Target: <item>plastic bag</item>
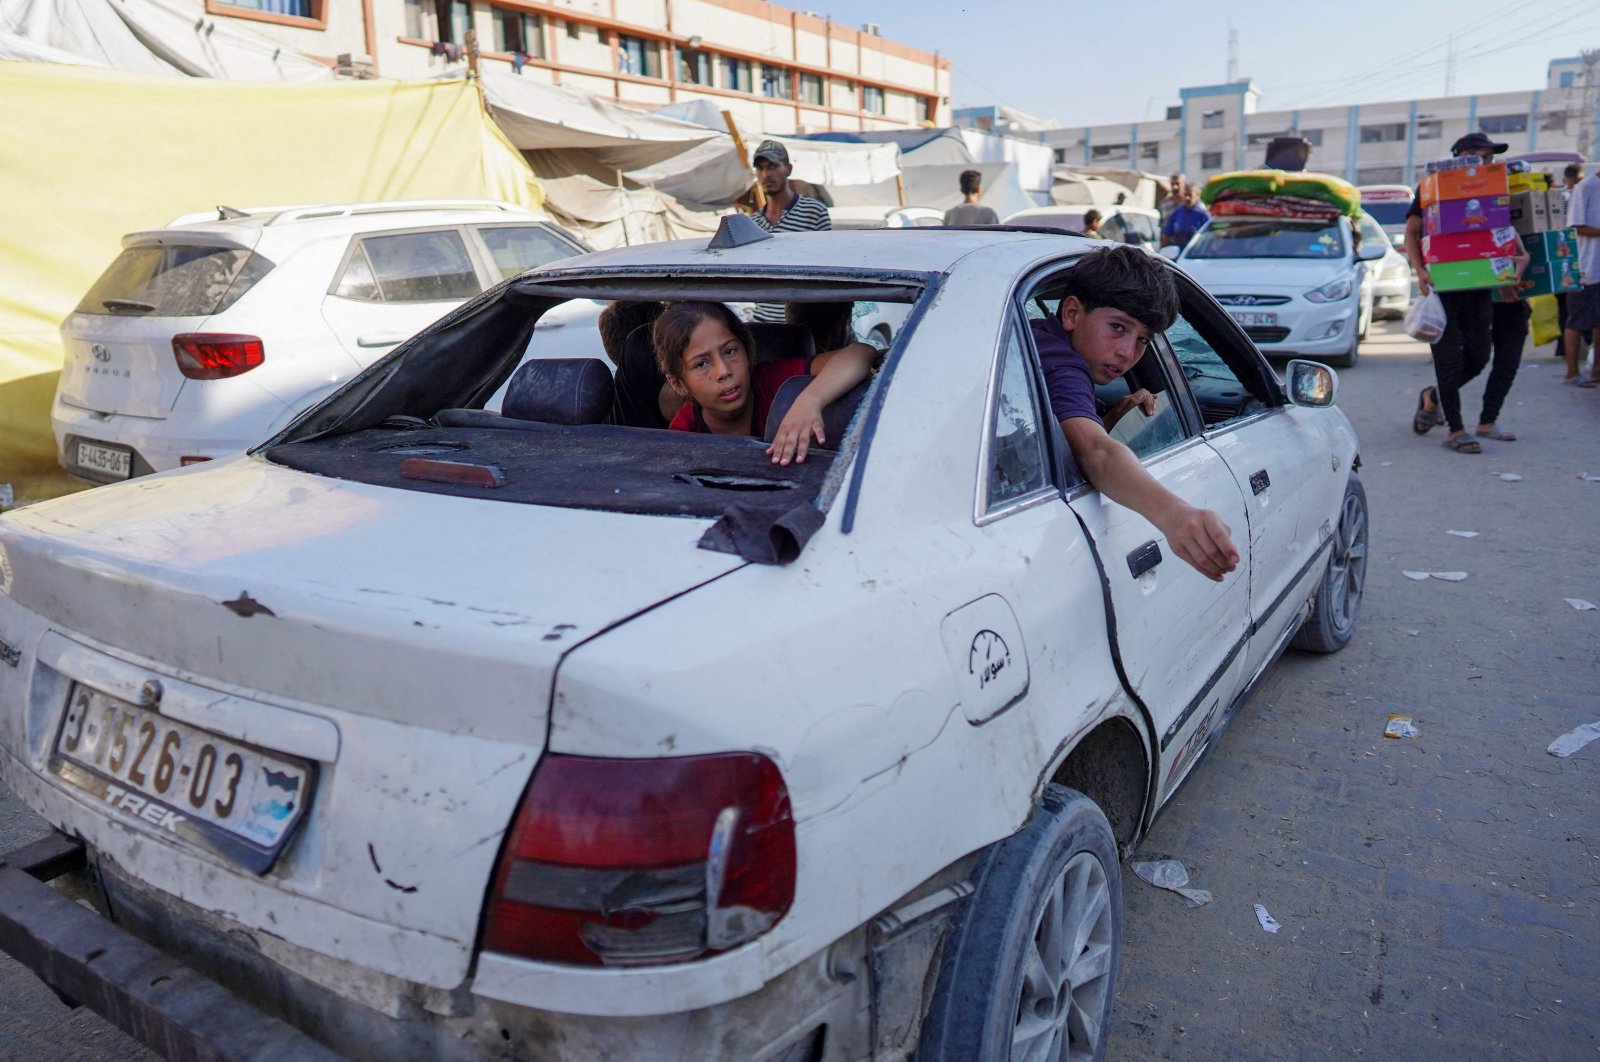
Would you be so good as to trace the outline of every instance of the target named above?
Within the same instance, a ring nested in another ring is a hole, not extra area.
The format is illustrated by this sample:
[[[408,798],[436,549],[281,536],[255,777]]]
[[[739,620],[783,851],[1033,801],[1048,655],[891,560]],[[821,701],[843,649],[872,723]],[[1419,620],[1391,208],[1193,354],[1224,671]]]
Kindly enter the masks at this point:
[[[1559,322],[1559,309],[1554,295],[1540,295],[1527,299],[1531,312],[1530,326],[1532,337],[1532,341],[1535,346],[1542,346],[1559,338],[1561,334]]]
[[[1446,326],[1446,318],[1443,303],[1436,291],[1413,303],[1405,318],[1405,331],[1413,338],[1423,342],[1434,343],[1442,336]]]

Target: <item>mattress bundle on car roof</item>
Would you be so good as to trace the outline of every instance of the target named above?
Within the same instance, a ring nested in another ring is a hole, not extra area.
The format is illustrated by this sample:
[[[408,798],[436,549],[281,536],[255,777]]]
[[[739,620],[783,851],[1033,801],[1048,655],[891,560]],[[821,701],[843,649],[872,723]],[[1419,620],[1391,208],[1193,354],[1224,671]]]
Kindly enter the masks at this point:
[[[1324,174],[1265,169],[1220,174],[1210,179],[1201,191],[1201,200],[1215,216],[1245,215],[1330,220],[1341,215],[1356,218],[1360,212],[1360,194],[1356,187],[1338,177]]]

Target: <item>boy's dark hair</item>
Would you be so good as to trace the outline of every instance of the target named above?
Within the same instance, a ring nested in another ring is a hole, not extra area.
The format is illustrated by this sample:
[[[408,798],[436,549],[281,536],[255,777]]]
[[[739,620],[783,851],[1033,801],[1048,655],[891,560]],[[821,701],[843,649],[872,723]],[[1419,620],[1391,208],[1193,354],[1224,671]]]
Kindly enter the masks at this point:
[[[603,349],[614,365],[621,365],[626,337],[639,326],[652,324],[662,313],[665,304],[655,301],[615,301],[607,303],[598,316],[597,324]]]
[[[1092,224],[1102,220],[1102,213],[1096,209],[1091,208],[1085,212],[1083,223],[1086,229]]]
[[[1088,313],[1100,308],[1113,308],[1128,314],[1155,332],[1165,332],[1177,317],[1179,306],[1176,287],[1168,268],[1156,257],[1127,244],[1097,249],[1083,255],[1065,275],[1058,289],[1062,299],[1074,295]]]
[[[855,341],[852,323],[855,303],[851,302],[793,302],[786,305],[785,318],[787,323],[805,326],[812,334],[815,350],[819,353],[837,350]]]
[[[1583,165],[1580,163],[1569,163],[1564,170],[1564,176],[1574,178],[1580,180],[1584,178]]]
[[[748,359],[753,365],[756,355],[749,327],[724,303],[701,301],[670,302],[652,326],[652,340],[658,368],[664,377],[681,378],[682,360],[693,333],[702,321],[709,318],[717,320],[725,326],[743,346]]]
[[[962,195],[970,195],[980,192],[982,176],[981,171],[968,169],[959,175],[959,185]]]

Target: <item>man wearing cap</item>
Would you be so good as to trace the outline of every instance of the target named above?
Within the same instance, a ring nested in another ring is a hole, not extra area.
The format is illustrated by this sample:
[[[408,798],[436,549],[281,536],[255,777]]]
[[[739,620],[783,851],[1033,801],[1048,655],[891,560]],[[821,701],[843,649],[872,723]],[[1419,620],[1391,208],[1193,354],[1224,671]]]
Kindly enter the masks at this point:
[[[766,198],[766,207],[754,215],[753,220],[764,229],[774,233],[831,230],[831,220],[825,205],[816,199],[801,194],[790,186],[792,167],[787,150],[781,143],[768,138],[758,146],[752,158],[758,182]],[[757,304],[752,320],[757,322],[780,323],[785,320],[784,304]]]
[[[1587,332],[1600,352],[1600,169],[1585,179],[1579,166],[1576,180],[1571,185],[1567,205],[1566,222],[1577,234],[1581,286],[1578,291],[1570,293],[1567,300],[1567,315],[1563,330],[1563,338],[1567,372],[1566,383],[1579,387],[1600,387],[1600,353],[1596,355],[1590,375],[1586,377],[1580,374],[1583,337]]]
[[[1480,438],[1514,442],[1516,435],[1497,426],[1497,418],[1516,375],[1528,330],[1529,308],[1524,300],[1496,301],[1490,288],[1438,292],[1446,314],[1445,332],[1431,345],[1437,386],[1422,388],[1414,415],[1413,430],[1419,435],[1442,423],[1448,426],[1444,446],[1458,453],[1481,453]],[[1422,246],[1424,227],[1419,185],[1406,218],[1406,250],[1424,297],[1433,290]],[[1460,390],[1489,364],[1492,350],[1493,362],[1484,390],[1482,409],[1475,433],[1466,431],[1461,413]],[[1478,130],[1459,138],[1452,146],[1453,157],[1478,156],[1487,162],[1508,148]],[[1515,256],[1519,279],[1528,262],[1527,254]]]

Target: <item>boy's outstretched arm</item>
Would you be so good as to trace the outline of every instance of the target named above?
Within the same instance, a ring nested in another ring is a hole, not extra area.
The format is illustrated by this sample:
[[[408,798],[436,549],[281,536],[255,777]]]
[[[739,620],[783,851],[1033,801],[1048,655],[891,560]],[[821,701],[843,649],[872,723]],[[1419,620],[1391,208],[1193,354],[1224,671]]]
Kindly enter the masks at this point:
[[[1110,437],[1098,422],[1084,417],[1074,417],[1060,422],[1075,460],[1090,482],[1107,497],[1139,513],[1157,527],[1180,558],[1215,582],[1238,567],[1239,555],[1231,540],[1230,530],[1213,511],[1193,506],[1159,484],[1125,445]]]

